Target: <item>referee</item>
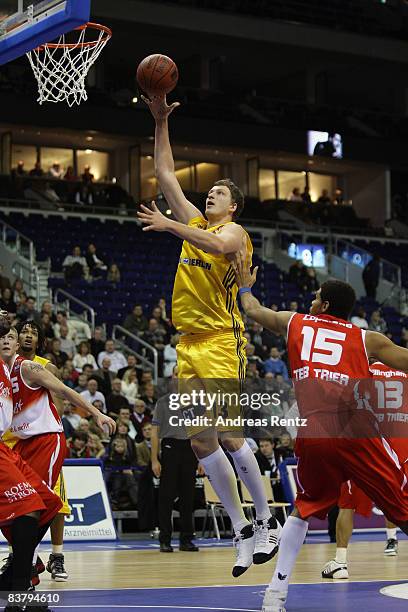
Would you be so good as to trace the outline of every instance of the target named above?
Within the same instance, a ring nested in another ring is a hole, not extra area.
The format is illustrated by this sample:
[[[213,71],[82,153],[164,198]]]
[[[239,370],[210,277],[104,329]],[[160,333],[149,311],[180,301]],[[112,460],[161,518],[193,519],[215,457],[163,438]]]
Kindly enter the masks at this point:
[[[157,400],[152,419],[151,452],[152,470],[156,478],[160,477],[159,502],[160,552],[174,552],[171,544],[172,526],[171,517],[175,498],[179,497],[180,527],[180,541],[179,550],[189,552],[195,552],[200,549],[192,542],[193,534],[193,518],[195,483],[195,478],[197,467],[197,460],[191,448],[190,442],[183,428],[170,424],[170,417],[175,415],[175,411],[169,408],[169,393]],[[172,383],[177,379],[177,365],[173,368]],[[159,440],[161,440],[161,451],[159,463]]]

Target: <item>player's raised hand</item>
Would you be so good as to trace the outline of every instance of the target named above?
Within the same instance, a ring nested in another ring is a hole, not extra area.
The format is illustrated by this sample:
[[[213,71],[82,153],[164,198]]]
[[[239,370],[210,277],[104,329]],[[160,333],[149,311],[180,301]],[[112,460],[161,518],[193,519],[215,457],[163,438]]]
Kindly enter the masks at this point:
[[[258,267],[256,267],[251,271],[248,259],[244,256],[242,252],[238,252],[234,259],[231,263],[235,273],[236,282],[239,288],[244,287],[252,287],[256,281]]]
[[[151,209],[141,203],[140,209],[141,207],[142,212],[138,211],[137,215],[142,222],[146,225],[143,229],[143,231],[159,231],[159,232],[167,230],[168,221],[166,217],[162,214],[153,200],[151,203]]]
[[[175,102],[170,105],[167,104],[166,95],[164,94],[154,95],[150,94],[150,98],[146,97],[148,96],[141,95],[142,100],[146,103],[156,121],[164,120],[171,114],[176,107],[180,106],[180,102]]]
[[[107,416],[102,413],[101,413],[97,415],[96,414],[95,419],[97,424],[103,431],[107,431],[111,436],[116,430],[116,423],[113,419],[108,416]]]

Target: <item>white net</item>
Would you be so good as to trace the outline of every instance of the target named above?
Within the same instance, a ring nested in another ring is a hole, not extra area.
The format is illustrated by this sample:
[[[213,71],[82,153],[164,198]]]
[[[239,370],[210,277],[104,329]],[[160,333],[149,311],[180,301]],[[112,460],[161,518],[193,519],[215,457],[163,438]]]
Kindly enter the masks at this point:
[[[75,43],[67,42],[66,35],[61,35],[57,42],[43,45],[26,54],[29,60],[38,84],[38,96],[37,101],[41,104],[48,102],[56,103],[65,101],[70,107],[87,100],[86,83],[86,77],[90,69],[111,37],[110,29],[94,24],[88,24],[75,30],[73,34],[79,38]],[[90,35],[94,37],[87,41]]]

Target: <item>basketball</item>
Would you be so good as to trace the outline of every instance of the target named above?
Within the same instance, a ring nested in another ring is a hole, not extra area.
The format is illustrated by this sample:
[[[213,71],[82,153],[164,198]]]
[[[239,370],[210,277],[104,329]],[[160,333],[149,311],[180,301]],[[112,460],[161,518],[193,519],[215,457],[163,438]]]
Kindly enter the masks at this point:
[[[153,54],[143,59],[140,63],[137,70],[137,82],[142,90],[149,94],[166,94],[172,91],[178,83],[178,70],[176,65],[172,59],[162,54]]]

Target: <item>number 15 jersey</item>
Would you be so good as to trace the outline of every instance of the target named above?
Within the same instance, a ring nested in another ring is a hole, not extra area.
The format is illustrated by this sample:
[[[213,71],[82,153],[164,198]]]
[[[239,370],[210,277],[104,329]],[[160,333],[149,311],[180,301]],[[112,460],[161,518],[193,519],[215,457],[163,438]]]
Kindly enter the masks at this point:
[[[287,342],[289,361],[300,413],[302,417],[317,417],[322,425],[322,436],[325,432],[330,437],[345,434],[358,405],[354,389],[356,384],[371,378],[365,344],[365,331],[347,321],[325,314],[315,315],[295,313],[289,321]]]

